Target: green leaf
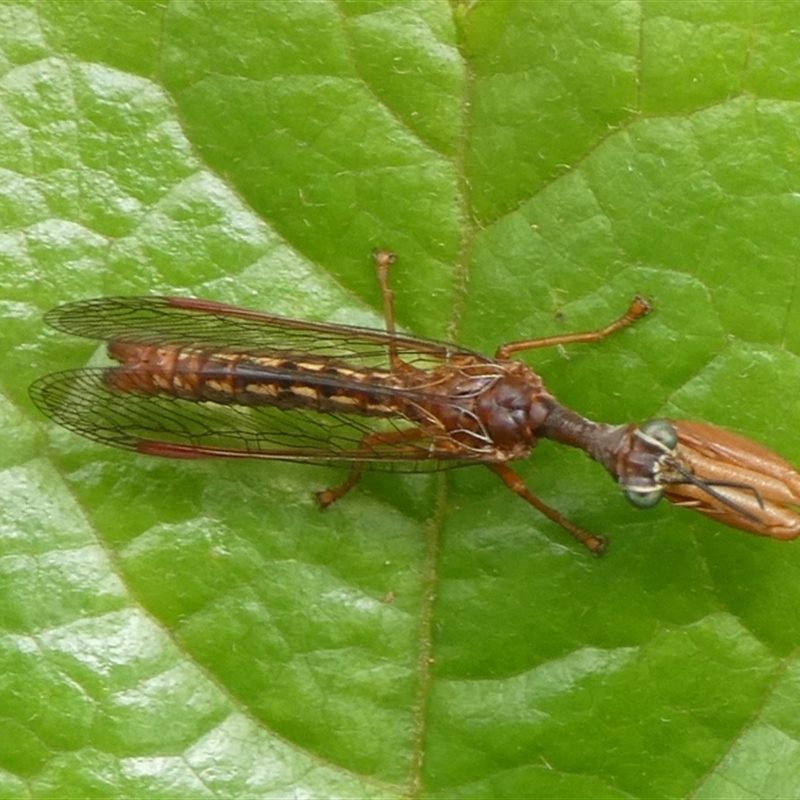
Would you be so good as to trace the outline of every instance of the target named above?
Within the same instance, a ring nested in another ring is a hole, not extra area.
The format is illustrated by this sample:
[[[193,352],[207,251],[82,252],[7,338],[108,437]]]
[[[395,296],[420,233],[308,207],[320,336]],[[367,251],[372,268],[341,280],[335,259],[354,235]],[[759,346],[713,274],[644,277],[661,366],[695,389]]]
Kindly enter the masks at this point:
[[[26,388],[37,376],[104,358],[93,345],[46,329],[40,315],[60,302],[105,294],[184,293],[303,318],[382,326],[381,300],[369,254],[378,245],[400,253],[392,272],[399,324],[413,334],[448,338],[490,354],[502,342],[601,327],[622,313],[636,292],[652,300],[653,315],[598,345],[536,351],[527,359],[563,403],[592,418],[612,423],[668,416],[703,420],[744,433],[800,465],[800,313],[796,259],[800,226],[800,77],[796,41],[800,3],[565,3],[338,0],[160,3],[92,1],[0,5],[0,427],[0,709],[0,795],[4,797],[751,797],[800,797],[799,544],[761,540],[678,508],[633,509],[594,462],[546,441],[519,470],[533,491],[576,523],[612,540],[604,559],[593,558],[479,467],[438,476],[367,475],[352,493],[321,514],[311,492],[342,480],[343,473],[299,465],[158,460],[103,448],[45,423],[32,407]]]

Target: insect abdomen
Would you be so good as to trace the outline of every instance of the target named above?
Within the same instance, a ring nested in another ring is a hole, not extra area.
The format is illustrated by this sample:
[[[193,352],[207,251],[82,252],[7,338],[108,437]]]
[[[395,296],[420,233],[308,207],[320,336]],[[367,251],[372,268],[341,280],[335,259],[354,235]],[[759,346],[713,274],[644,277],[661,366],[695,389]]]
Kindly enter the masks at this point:
[[[108,347],[109,357],[121,362],[122,366],[109,369],[105,377],[106,385],[117,391],[156,395],[163,394],[197,402],[212,402],[225,405],[268,406],[284,408],[308,408],[323,412],[341,411],[372,416],[394,416],[402,410],[403,402],[392,396],[397,391],[391,387],[392,375],[388,371],[371,369],[357,370],[331,360],[305,361],[279,356],[253,356],[212,352],[194,348],[163,347],[113,342]]]

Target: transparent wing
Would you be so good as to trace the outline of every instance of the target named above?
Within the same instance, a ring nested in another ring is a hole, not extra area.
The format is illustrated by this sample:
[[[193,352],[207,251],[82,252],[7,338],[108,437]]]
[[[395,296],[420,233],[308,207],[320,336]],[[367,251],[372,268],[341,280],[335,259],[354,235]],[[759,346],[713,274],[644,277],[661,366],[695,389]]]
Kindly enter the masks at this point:
[[[286,410],[271,406],[241,406],[184,400],[165,394],[152,395],[108,389],[103,378],[106,368],[88,368],[48,374],[33,384],[29,391],[36,406],[50,419],[80,435],[107,445],[158,455],[187,458],[206,457],[248,457],[318,463],[363,462],[373,469],[403,471],[435,471],[465,464],[495,461],[494,448],[470,450],[454,446],[449,434],[424,429],[401,417],[387,419],[293,408]]]
[[[343,359],[358,365],[386,366],[390,342],[405,363],[424,368],[447,362],[454,357],[467,355],[482,358],[478,354],[451,344],[366,328],[296,320],[192,298],[135,296],[131,297],[103,297],[62,305],[49,312],[45,318],[50,325],[69,334],[104,341],[111,340],[141,344],[205,348],[216,351],[244,353],[256,356],[281,354],[288,356],[316,356]]]

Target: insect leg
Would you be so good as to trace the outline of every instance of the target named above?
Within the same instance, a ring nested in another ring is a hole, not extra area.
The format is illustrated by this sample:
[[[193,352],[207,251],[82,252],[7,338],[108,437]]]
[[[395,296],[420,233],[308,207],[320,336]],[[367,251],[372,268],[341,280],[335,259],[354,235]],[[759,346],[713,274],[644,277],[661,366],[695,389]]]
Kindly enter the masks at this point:
[[[381,288],[383,300],[386,329],[388,333],[395,334],[395,329],[393,305],[393,292],[390,288],[388,282],[388,275],[389,267],[396,262],[396,255],[388,251],[378,249],[373,252],[373,257],[376,263],[378,280]]]
[[[394,295],[389,285],[388,278],[389,267],[396,262],[396,255],[386,250],[377,249],[373,253],[377,268],[377,276],[382,292],[386,330],[391,335],[395,335],[394,306]],[[399,356],[394,341],[390,340],[388,345],[390,362],[393,369],[403,369],[406,365]]]
[[[337,486],[327,489],[319,491],[315,493],[318,503],[323,510],[339,499],[353,488],[359,482],[362,469],[362,462],[355,462],[352,466],[351,470],[346,480]]]
[[[350,491],[359,482],[364,463],[375,458],[375,449],[377,445],[395,447],[422,437],[424,432],[416,427],[407,430],[394,432],[369,434],[362,439],[355,453],[363,452],[364,457],[362,460],[353,462],[350,473],[344,482],[336,486],[316,493],[317,500],[322,509],[326,508]],[[424,458],[424,452],[420,454],[420,458]]]
[[[501,360],[509,359],[513,353],[532,349],[575,343],[593,343],[598,342],[615,332],[627,327],[646,314],[651,310],[650,305],[641,296],[636,296],[630,305],[625,314],[602,329],[593,331],[526,340],[509,343],[499,346],[494,357]]]
[[[576,526],[554,509],[547,505],[529,490],[520,476],[505,464],[486,464],[490,469],[497,474],[509,489],[530,504],[549,519],[559,525],[596,555],[600,555],[604,551],[606,544],[605,538],[593,535]]]

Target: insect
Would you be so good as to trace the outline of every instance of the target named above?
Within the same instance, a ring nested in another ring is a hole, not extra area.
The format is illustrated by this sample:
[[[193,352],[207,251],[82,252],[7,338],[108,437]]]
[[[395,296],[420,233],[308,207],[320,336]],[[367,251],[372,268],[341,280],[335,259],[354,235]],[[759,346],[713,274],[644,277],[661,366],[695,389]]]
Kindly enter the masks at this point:
[[[671,503],[695,509],[730,526],[784,540],[800,536],[800,475],[777,455],[749,440],[708,425],[658,419],[640,425],[594,423],[560,404],[532,368],[511,355],[548,346],[600,341],[648,314],[650,305],[637,296],[624,315],[600,330],[513,342],[499,347],[492,358],[449,343],[397,333],[388,274],[395,257],[387,251],[375,251],[377,273],[382,292],[386,330],[295,320],[199,299],[175,297],[106,297],[62,305],[47,313],[46,321],[63,332],[106,342],[114,366],[70,370],[44,376],[31,386],[31,399],[44,414],[70,430],[101,443],[150,455],[177,458],[258,458],[351,466],[349,476],[338,486],[316,493],[321,507],[329,506],[355,486],[364,467],[415,472],[475,464],[487,465],[507,487],[598,555],[604,550],[605,539],[579,528],[532,493],[508,463],[528,457],[539,439],[546,438],[582,449],[608,470],[632,504],[648,509],[665,496]]]

